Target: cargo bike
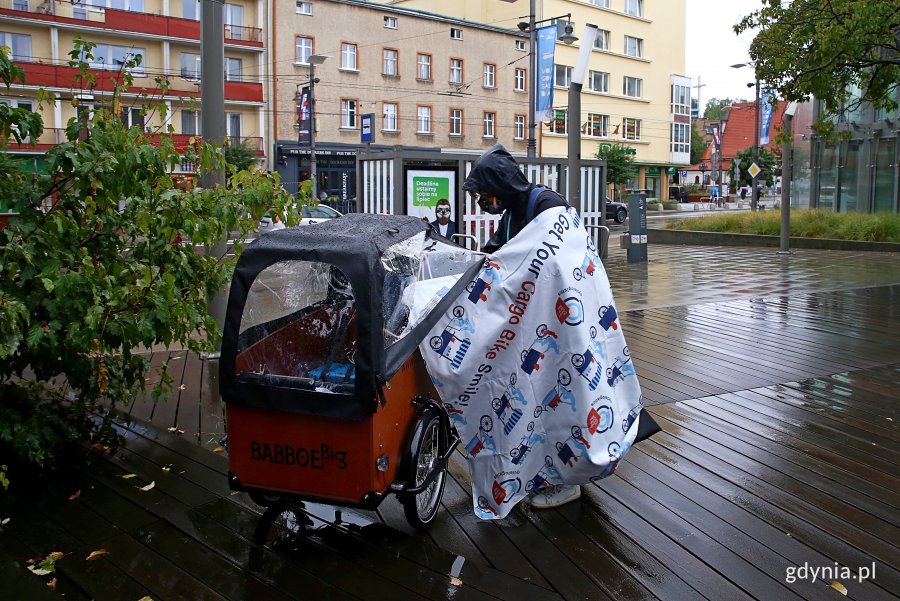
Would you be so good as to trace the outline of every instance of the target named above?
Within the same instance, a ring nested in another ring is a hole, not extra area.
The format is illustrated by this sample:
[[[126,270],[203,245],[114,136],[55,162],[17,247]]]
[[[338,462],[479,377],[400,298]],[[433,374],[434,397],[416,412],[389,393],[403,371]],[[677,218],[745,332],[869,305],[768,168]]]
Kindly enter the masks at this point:
[[[226,409],[230,488],[247,492],[255,502],[271,508],[308,501],[374,510],[388,495],[396,494],[412,527],[427,528],[439,510],[448,459],[459,440],[419,352],[419,344],[483,266],[484,255],[463,249],[438,236],[427,224],[417,217],[352,214],[313,226],[290,228],[268,233],[247,246],[237,264],[231,285],[224,328],[220,365],[220,390]]]

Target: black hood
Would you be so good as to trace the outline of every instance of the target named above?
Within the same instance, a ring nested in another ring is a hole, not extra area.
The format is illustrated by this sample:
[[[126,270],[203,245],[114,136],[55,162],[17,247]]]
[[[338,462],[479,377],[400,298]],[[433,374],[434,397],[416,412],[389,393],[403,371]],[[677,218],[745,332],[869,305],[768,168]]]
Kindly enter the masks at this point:
[[[508,209],[519,202],[527,199],[527,195],[534,186],[528,180],[513,157],[503,145],[497,144],[484,153],[474,164],[462,187],[464,191],[490,194],[496,196],[500,200],[503,207]]]

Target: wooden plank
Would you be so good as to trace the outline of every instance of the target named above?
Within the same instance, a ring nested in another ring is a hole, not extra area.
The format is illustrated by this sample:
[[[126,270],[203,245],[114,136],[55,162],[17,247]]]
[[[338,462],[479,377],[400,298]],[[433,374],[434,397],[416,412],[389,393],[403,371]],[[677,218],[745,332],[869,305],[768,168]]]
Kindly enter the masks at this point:
[[[184,387],[179,390],[178,407],[175,426],[186,433],[193,440],[198,442],[202,439],[200,435],[201,429],[200,423],[201,393],[204,361],[194,352],[187,352],[181,385]]]
[[[769,501],[816,526],[821,530],[851,544],[869,557],[868,563],[874,559],[882,563],[885,571],[891,571],[895,576],[900,574],[897,570],[897,549],[891,544],[861,529],[855,524],[840,518],[841,513],[851,519],[859,517],[856,512],[837,507],[824,496],[818,495],[812,500],[830,505],[831,512],[821,509],[808,498],[788,493],[764,479],[730,464],[735,457],[722,448],[702,449],[680,439],[676,439],[665,433],[654,435],[654,441],[677,453],[687,461],[701,464],[708,470],[717,472],[734,485]],[[786,477],[778,480],[781,486],[789,486]],[[727,456],[729,460],[724,460],[721,456]],[[753,466],[761,468],[761,463]]]
[[[21,543],[11,536],[4,534],[2,538],[3,543],[0,547],[0,580],[5,601],[59,601],[62,593],[66,594],[66,599],[82,600],[86,601],[91,598],[66,581],[58,579],[57,589],[58,593],[50,590],[47,585],[49,578],[36,576],[29,571],[26,561],[34,557],[34,551]]]
[[[187,351],[170,351],[165,362],[166,373],[172,378],[172,389],[161,397],[154,405],[150,421],[162,429],[176,427],[177,419],[179,388],[183,380]]]
[[[627,470],[623,473],[616,473],[642,489],[646,478],[653,477],[676,492],[667,492],[664,497],[669,505],[669,499],[675,500],[670,506],[676,510],[686,504],[684,515],[696,511],[688,521],[701,527],[715,526],[706,531],[716,539],[740,549],[747,545],[762,545],[764,549],[757,548],[756,552],[763,553],[762,565],[774,563],[773,571],[765,570],[772,576],[787,575],[787,568],[805,565],[818,566],[831,566],[835,560],[824,554],[810,543],[804,542],[780,529],[730,500],[720,496],[700,483],[690,479],[671,466],[678,458],[668,457],[666,463],[641,451],[627,455],[627,464],[647,474],[638,474]],[[887,601],[895,597],[867,580],[850,587],[850,598]],[[793,591],[805,597],[807,595],[797,588],[810,591],[814,595],[821,595],[821,590],[805,581]],[[714,519],[703,516],[704,510],[714,515]]]

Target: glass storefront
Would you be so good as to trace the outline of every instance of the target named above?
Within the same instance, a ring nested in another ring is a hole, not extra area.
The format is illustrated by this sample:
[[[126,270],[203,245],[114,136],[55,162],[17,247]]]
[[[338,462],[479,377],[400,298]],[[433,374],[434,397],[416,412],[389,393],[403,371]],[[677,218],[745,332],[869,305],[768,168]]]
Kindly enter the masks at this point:
[[[878,143],[875,160],[874,195],[873,211],[878,212],[894,212],[898,211],[897,202],[897,188],[898,184],[896,176],[897,172],[895,155],[897,144],[896,138],[881,138]]]

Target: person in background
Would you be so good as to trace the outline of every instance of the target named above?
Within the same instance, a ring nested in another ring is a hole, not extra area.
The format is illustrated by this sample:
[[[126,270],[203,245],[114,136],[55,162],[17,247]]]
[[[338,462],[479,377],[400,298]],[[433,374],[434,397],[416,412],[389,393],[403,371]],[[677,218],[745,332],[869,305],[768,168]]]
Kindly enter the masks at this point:
[[[438,200],[435,211],[437,219],[430,224],[439,234],[445,238],[450,239],[457,233],[457,226],[456,222],[450,219],[451,211],[450,202],[443,198]]]
[[[526,217],[529,195],[537,186],[529,182],[520,169],[516,161],[504,146],[497,144],[484,153],[474,164],[462,187],[464,191],[469,193],[483,212],[495,215],[502,214],[494,234],[481,251],[489,254],[498,250],[521,231],[527,224]],[[580,485],[555,485],[543,489],[528,500],[535,509],[553,508],[580,498],[581,490]],[[568,203],[561,195],[545,187],[538,195],[535,201],[533,216],[555,207],[567,207]]]

